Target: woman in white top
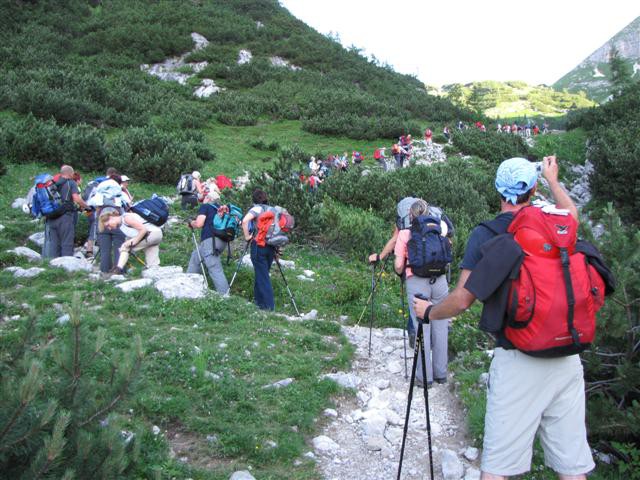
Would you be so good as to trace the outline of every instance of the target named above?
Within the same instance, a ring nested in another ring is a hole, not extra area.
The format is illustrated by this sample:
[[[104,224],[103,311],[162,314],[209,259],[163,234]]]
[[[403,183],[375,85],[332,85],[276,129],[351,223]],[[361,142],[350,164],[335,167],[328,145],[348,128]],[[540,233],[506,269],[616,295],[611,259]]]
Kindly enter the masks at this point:
[[[122,245],[120,249],[120,253],[117,265],[112,271],[112,273],[122,274],[129,257],[130,252],[144,251],[146,260],[146,266],[149,268],[160,266],[159,251],[159,246],[163,237],[162,230],[158,227],[148,222],[138,215],[134,213],[126,213],[123,215],[119,209],[108,207],[102,210],[99,217],[99,231],[120,229],[124,234],[127,239]]]

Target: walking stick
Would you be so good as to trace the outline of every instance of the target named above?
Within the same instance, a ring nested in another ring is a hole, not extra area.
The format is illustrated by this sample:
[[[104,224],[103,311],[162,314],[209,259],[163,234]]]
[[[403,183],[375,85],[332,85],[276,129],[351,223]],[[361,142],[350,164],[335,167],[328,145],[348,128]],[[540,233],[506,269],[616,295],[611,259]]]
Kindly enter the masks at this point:
[[[137,255],[132,251],[128,253],[136,260],[142,265],[146,268],[147,266],[145,262]]]
[[[366,312],[367,308],[372,297],[372,292],[371,292],[368,297],[364,307],[355,325],[358,326],[360,323],[363,317]],[[376,280],[376,288],[379,283],[386,266],[389,256],[387,256],[383,264],[381,271],[380,271]]]
[[[407,433],[410,410],[413,394],[413,389],[415,380],[418,354],[421,358],[423,383],[423,389],[425,400],[427,433],[428,437],[429,462],[430,466],[430,478],[433,480],[434,476],[433,466],[432,447],[431,430],[429,406],[427,378],[426,367],[426,363],[423,352],[423,323],[429,323],[429,319],[418,319],[418,327],[414,352],[414,357],[412,367],[412,371],[409,389],[407,407],[405,417],[401,450],[397,476],[397,480],[400,480]],[[419,294],[415,297],[427,300]]]
[[[369,358],[371,353],[372,331],[374,316],[375,294],[376,283],[375,274],[375,263],[372,263],[371,290],[371,303],[370,326],[369,336],[368,353]]]
[[[201,254],[198,243],[195,236],[195,233],[192,227],[190,226],[192,237],[197,254],[199,258],[200,264],[207,289],[209,289],[209,285],[206,273],[204,262],[202,257]]]
[[[232,286],[235,280],[239,270],[242,263],[242,260],[246,254],[247,251],[249,247],[251,240],[250,240],[246,242],[246,245],[244,250],[238,261],[236,269],[232,277],[227,294],[229,294]]]
[[[295,310],[298,316],[302,316],[301,315],[296,304],[294,297],[290,289],[278,258],[276,256],[275,261],[277,265],[284,282],[289,295],[293,304]]]
[[[403,341],[404,357],[404,361],[405,381],[408,377],[407,370],[407,357],[406,328],[405,298],[404,295],[404,275],[400,276],[401,286],[400,294],[401,296],[401,305],[402,319]]]

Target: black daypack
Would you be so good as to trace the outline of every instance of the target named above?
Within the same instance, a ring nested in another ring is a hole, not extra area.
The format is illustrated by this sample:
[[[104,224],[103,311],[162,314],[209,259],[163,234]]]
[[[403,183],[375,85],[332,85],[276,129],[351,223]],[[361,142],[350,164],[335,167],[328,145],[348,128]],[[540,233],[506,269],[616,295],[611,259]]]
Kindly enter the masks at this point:
[[[445,274],[447,270],[447,266],[452,262],[452,254],[451,243],[449,239],[442,236],[442,231],[439,218],[427,215],[421,215],[413,220],[411,227],[411,235],[407,244],[408,258],[408,266],[411,267],[413,274],[419,277],[432,278]]]

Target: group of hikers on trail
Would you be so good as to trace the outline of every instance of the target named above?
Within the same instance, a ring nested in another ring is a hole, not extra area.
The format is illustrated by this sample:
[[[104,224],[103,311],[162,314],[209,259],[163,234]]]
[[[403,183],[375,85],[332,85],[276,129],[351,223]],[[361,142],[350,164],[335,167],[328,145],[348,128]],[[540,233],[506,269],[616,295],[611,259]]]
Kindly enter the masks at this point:
[[[534,438],[538,435],[545,454],[545,463],[564,479],[584,479],[594,465],[586,435],[584,377],[578,354],[590,345],[595,335],[595,316],[616,284],[596,247],[577,238],[578,210],[558,179],[558,161],[553,155],[536,164],[524,158],[511,158],[499,164],[494,184],[500,198],[500,214],[474,227],[467,242],[455,288],[449,293],[455,215],[449,215],[426,198],[408,197],[398,201],[392,234],[382,250],[367,257],[375,277],[376,268],[384,270],[393,252],[393,270],[400,276],[402,302],[408,302],[409,318],[405,327],[415,352],[410,387],[421,387],[428,403],[428,387],[448,382],[448,325],[478,299],[484,304],[478,326],[496,340],[489,376],[482,457],[483,479],[501,479],[530,470]],[[89,234],[85,249],[88,257],[99,247],[101,272],[124,274],[130,256],[143,250],[147,269],[160,265],[159,249],[168,215],[168,203],[156,196],[135,203],[128,187],[130,179],[111,168],[81,191],[82,179],[70,165],[63,165],[57,175],[39,174],[29,195],[30,213],[45,220],[45,256],[73,256],[75,231],[80,208],[89,218]],[[194,242],[186,271],[210,276],[217,293],[228,296],[247,250],[254,270],[254,303],[262,310],[276,309],[270,271],[276,262],[297,313],[297,307],[279,263],[280,249],[288,244],[295,219],[285,208],[270,205],[267,192],[257,188],[252,194],[252,205],[244,215],[238,206],[221,201],[221,192],[234,185],[223,176],[202,183],[199,171],[181,176],[177,186],[183,208],[198,206],[197,216],[186,221]],[[230,283],[226,279],[221,257],[240,231],[246,244]],[[555,204],[532,204],[540,173],[545,179]],[[406,154],[411,153],[411,136],[398,140]],[[312,158],[309,168],[318,175],[324,163]],[[372,281],[372,307],[376,283]],[[200,229],[199,242],[194,229]]]
[[[151,198],[134,203],[129,187],[130,178],[109,167],[104,176],[92,179],[83,190],[81,177],[70,165],[63,165],[57,175],[43,174],[37,176],[27,198],[27,212],[36,218],[42,218],[45,224],[44,257],[51,258],[74,255],[76,230],[80,212],[87,216],[88,224],[87,240],[84,246],[84,256],[93,263],[99,258],[100,270],[104,277],[126,274],[131,255],[147,269],[160,266],[160,245],[163,239],[163,229],[169,217],[169,207],[166,200],[154,194]],[[245,252],[250,249],[250,257],[254,267],[254,299],[259,308],[273,310],[275,306],[269,271],[273,262],[278,261],[279,249],[288,243],[288,232],[293,228],[294,219],[283,207],[270,207],[266,192],[257,189],[253,194],[254,205],[244,217],[240,208],[230,203],[221,204],[221,192],[234,186],[224,175],[202,182],[200,173],[195,171],[181,176],[177,186],[182,208],[198,206],[197,216],[186,221],[193,235],[194,245],[187,268],[187,273],[202,273],[206,281],[208,273],[217,292],[223,295],[230,294],[231,285],[226,279],[221,258],[225,251],[231,252],[230,245],[241,229],[247,242]],[[194,229],[201,229],[200,242],[196,241]],[[141,251],[146,255],[144,261],[137,255]]]
[[[502,124],[498,122],[496,125],[496,132],[517,135],[527,138],[541,134],[547,134],[549,126],[545,120],[542,125],[542,130],[537,123],[532,123],[530,120],[523,124],[519,124],[515,121],[510,124],[508,123]]]
[[[157,203],[156,199],[145,200],[136,204],[128,188],[130,180],[126,175],[120,175],[114,168],[109,168],[104,176],[91,180],[82,190],[82,177],[69,165],[63,165],[56,175],[44,174],[38,175],[27,196],[27,211],[35,217],[44,219],[45,228],[42,254],[46,259],[74,255],[74,243],[80,212],[86,216],[88,221],[87,241],[84,246],[84,255],[88,258],[94,260],[94,250],[100,250],[100,271],[104,273],[122,273],[130,255],[141,251],[145,253],[147,267],[159,266],[159,245],[162,240],[162,230],[154,224],[154,218],[144,215],[150,203]]]
[[[586,436],[584,377],[579,355],[594,340],[596,312],[603,306],[605,296],[613,292],[616,281],[593,244],[577,239],[578,219],[577,208],[559,181],[557,159],[551,155],[538,164],[523,158],[512,158],[500,163],[494,183],[500,197],[501,211],[494,219],[480,223],[471,233],[461,261],[458,281],[452,292],[448,293],[447,266],[452,260],[451,243],[453,224],[445,212],[422,199],[405,198],[397,206],[397,221],[391,237],[380,253],[370,254],[369,261],[375,268],[383,260],[383,271],[391,253],[395,253],[394,270],[400,276],[401,292],[406,291],[410,314],[409,335],[416,342],[410,386],[423,387],[429,421],[427,389],[433,384],[447,382],[447,340],[449,324],[479,299],[483,304],[479,328],[494,337],[496,342],[489,374],[481,467],[483,479],[502,479],[530,471],[534,439],[539,437],[544,453],[545,463],[564,480],[583,480],[595,466]],[[556,204],[530,203],[537,189],[540,170]],[[410,392],[398,475],[401,471],[411,400]],[[429,455],[431,459],[430,431],[428,427]]]

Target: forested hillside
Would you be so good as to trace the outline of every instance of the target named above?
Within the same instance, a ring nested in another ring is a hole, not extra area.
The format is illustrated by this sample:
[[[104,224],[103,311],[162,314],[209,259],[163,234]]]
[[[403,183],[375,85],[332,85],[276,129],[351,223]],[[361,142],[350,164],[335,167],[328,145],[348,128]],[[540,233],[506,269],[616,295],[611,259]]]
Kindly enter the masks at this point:
[[[20,145],[3,139],[9,158],[20,162],[25,157],[56,165],[62,161],[101,170],[107,159],[115,166],[129,165],[131,158],[156,156],[152,163],[164,169],[149,178],[151,182],[173,182],[179,172],[195,168],[214,157],[210,138],[215,136],[216,126],[246,126],[293,119],[307,132],[365,139],[397,136],[406,132],[418,133],[423,127],[419,122],[468,118],[468,114],[443,99],[427,95],[419,80],[384,68],[312,30],[280,7],[277,1],[240,0],[196,2],[167,1],[153,2],[117,0],[98,2],[67,0],[63,1],[3,2],[1,9],[0,50],[3,60],[0,70],[0,109],[4,110],[3,131],[29,132]],[[193,51],[192,31],[204,36],[210,43],[188,56],[187,61],[208,63],[185,84],[161,81],[141,71],[140,66]],[[193,96],[193,86],[207,78],[226,90],[203,100]],[[251,61],[239,62],[240,49],[251,52]],[[146,177],[150,172],[135,164],[133,174]],[[215,126],[207,139],[199,129],[208,125]],[[179,158],[179,164],[171,165],[167,156]],[[30,117],[15,117],[7,113],[14,112]]]

